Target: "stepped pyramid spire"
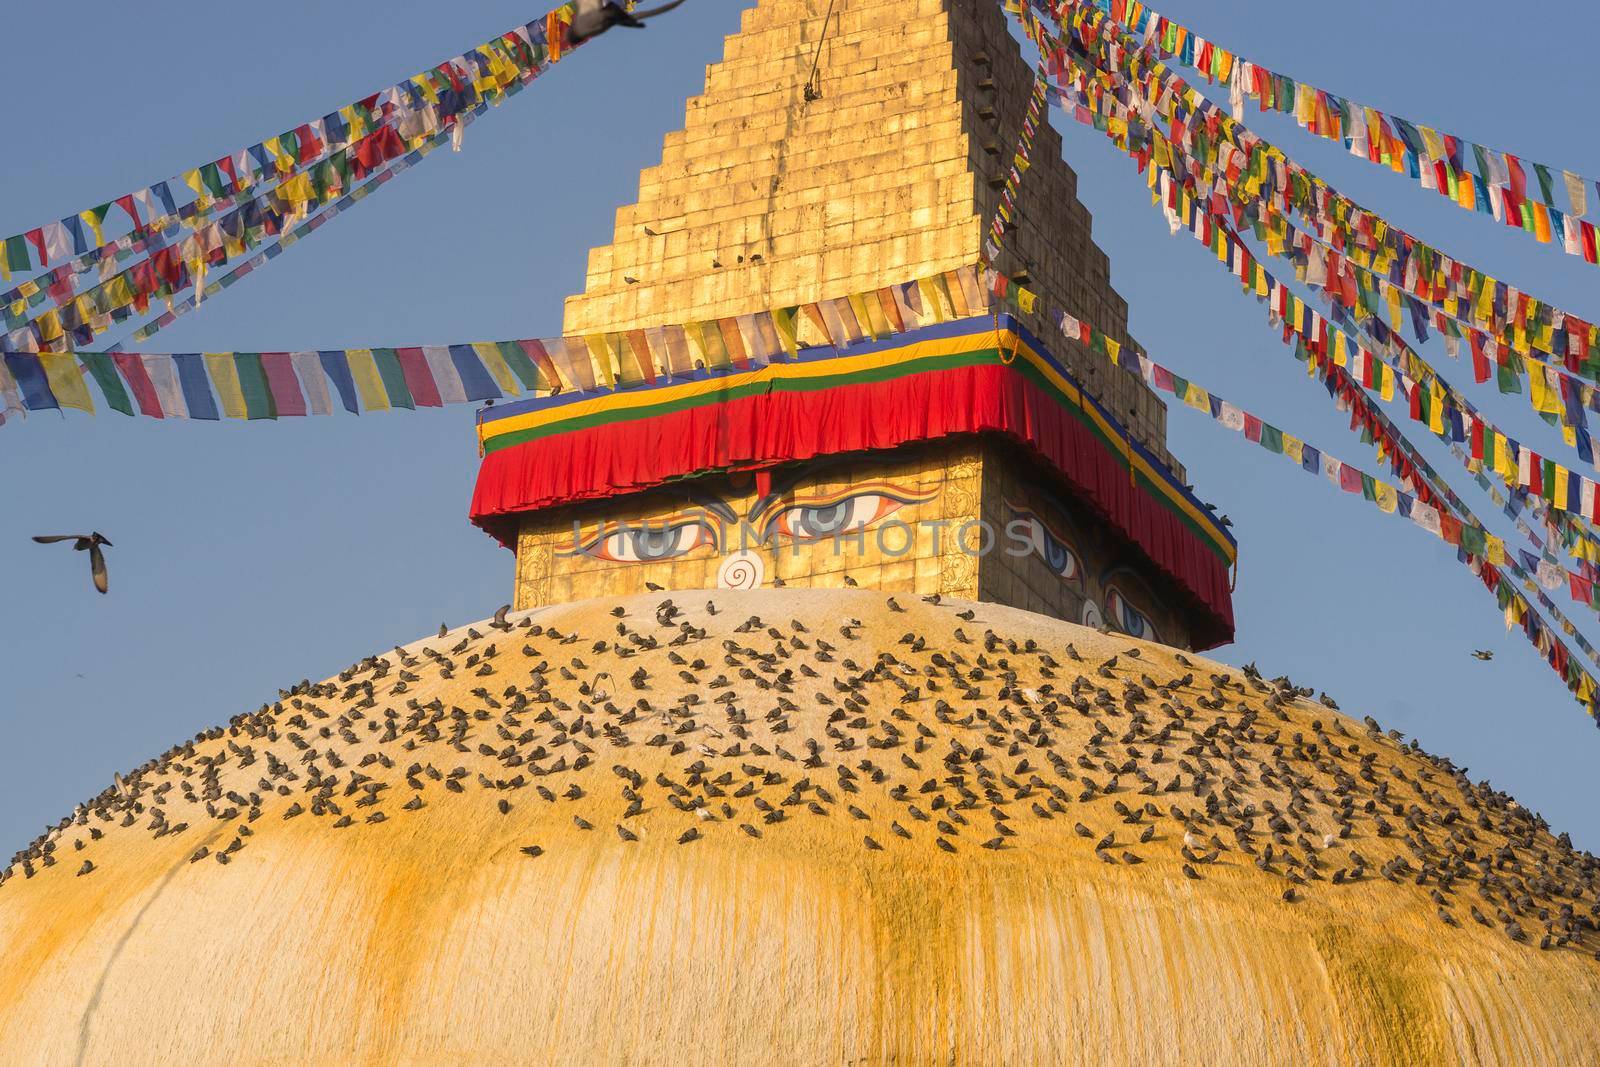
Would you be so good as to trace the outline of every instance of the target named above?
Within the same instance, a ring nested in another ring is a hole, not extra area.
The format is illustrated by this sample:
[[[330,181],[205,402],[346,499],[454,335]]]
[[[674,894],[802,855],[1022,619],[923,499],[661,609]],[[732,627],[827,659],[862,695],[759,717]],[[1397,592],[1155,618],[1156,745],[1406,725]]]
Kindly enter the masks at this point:
[[[1039,124],[998,267],[1042,296],[1032,315],[991,314],[973,272],[1013,162],[1036,81],[994,0],[761,0],[748,10],[655,165],[642,171],[637,202],[618,209],[612,243],[590,251],[585,290],[565,302],[567,351],[654,355],[652,334],[670,358],[647,374],[565,392],[484,412],[474,519],[516,552],[518,608],[649,589],[859,585],[901,594],[992,601],[1186,647],[1207,648],[1231,637],[1232,538],[1189,490],[1165,446],[1165,409],[1141,381],[1061,335],[1046,311],[1060,308],[1134,349],[1126,316],[1053,128]],[[717,338],[739,337],[741,319],[795,307],[800,351],[751,360],[716,356]],[[856,322],[901,299],[917,319],[905,331],[836,343],[852,333],[817,327],[843,300]],[[928,279],[935,293],[914,306],[901,284]],[[673,333],[706,358],[672,357]]]
[[[590,252],[584,292],[566,300],[566,333],[622,330],[738,314],[869,290],[975,263],[1015,150],[1034,77],[994,0],[832,0],[795,0],[762,0],[742,14],[740,32],[727,38],[722,61],[708,66],[704,92],[688,101],[683,129],[667,134],[661,163],[641,172],[638,202],[618,209],[613,241]],[[1060,134],[1044,123],[1020,190],[1018,225],[1000,269],[1026,275],[1045,300],[1127,343],[1127,304],[1110,285],[1107,257],[1091,240],[1091,216],[1076,197],[1076,175],[1062,159]],[[1035,335],[1044,339],[1133,433],[1167,463],[1164,408],[1139,381],[1107,370],[1052,334],[1046,323],[1023,318]],[[806,99],[814,62],[817,99]]]

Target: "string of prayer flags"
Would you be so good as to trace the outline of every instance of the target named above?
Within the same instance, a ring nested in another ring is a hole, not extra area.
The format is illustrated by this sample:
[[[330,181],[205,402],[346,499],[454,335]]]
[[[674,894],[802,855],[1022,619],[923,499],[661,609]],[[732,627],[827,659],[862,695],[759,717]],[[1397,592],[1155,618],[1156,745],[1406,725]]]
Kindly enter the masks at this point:
[[[1228,229],[1223,215],[1209,197],[1193,195],[1159,166],[1147,167],[1156,196],[1175,228],[1183,227],[1216,251],[1220,262],[1239,277],[1243,287],[1268,303],[1269,313],[1283,321],[1286,331],[1297,337],[1301,351],[1336,357],[1347,352],[1359,365],[1362,384],[1394,397],[1396,384],[1401,385],[1415,421],[1423,421],[1440,436],[1467,435],[1477,426],[1479,440],[1487,440],[1491,460],[1498,456],[1497,473],[1543,496],[1553,506],[1593,522],[1597,514],[1582,511],[1583,502],[1594,500],[1593,482],[1539,456],[1501,432],[1429,368],[1430,382],[1418,383],[1403,369],[1385,365],[1379,353],[1354,343],[1313,309],[1305,306],[1263,268]],[[1130,140],[1123,147],[1140,163],[1149,163]],[[1433,396],[1430,386],[1439,384],[1441,396]],[[1523,452],[1528,452],[1528,463],[1520,463]]]
[[[992,263],[998,259],[1007,229],[1015,225],[1016,199],[1022,178],[1028,169],[1038,125],[1044,113],[1048,82],[1042,67],[1037,71],[1028,107],[1019,131],[1018,142],[985,239],[981,265]]]
[[[131,250],[166,229],[205,218],[214,204],[307,167],[337,151],[354,148],[377,129],[390,128],[409,140],[451,125],[456,114],[477,103],[499,98],[511,85],[524,84],[576,46],[564,39],[574,5],[570,2],[538,20],[516,27],[424,72],[275,136],[99,205],[0,240],[0,277],[58,267],[44,287],[63,282],[62,267],[76,274]],[[114,214],[127,226],[127,233],[108,241],[105,230]],[[0,306],[8,307],[32,295],[17,289],[0,296]]]
[[[1322,239],[1356,262],[1380,273],[1425,279],[1435,303],[1467,312],[1480,327],[1501,334],[1513,326],[1538,332],[1562,330],[1572,354],[1583,360],[1600,338],[1595,326],[1550,303],[1534,299],[1465,262],[1449,256],[1346,197],[1184,83],[1097,9],[1069,8],[1074,43],[1098,68],[1097,77],[1115,70],[1128,86],[1121,91],[1133,120],[1107,121],[1106,133],[1124,140],[1145,159],[1169,166],[1168,153],[1176,147],[1228,177],[1222,194],[1240,203],[1256,198],[1304,217]],[[1073,63],[1063,42],[1056,41],[1037,20],[1029,26],[1050,59],[1051,70],[1062,74]],[[1582,231],[1567,227],[1567,249],[1596,263],[1594,227],[1586,221],[1572,219]],[[1049,14],[1045,0],[1034,0]]]
[[[354,177],[370,177],[368,183],[356,187],[319,212],[316,204],[294,202],[267,217],[277,225],[288,226],[303,212],[310,212],[305,222],[219,279],[204,285],[207,266],[224,264],[228,256],[248,249],[275,228],[259,225],[261,211],[251,215],[251,225],[243,230],[242,248],[229,245],[218,250],[211,241],[209,254],[190,263],[167,258],[158,280],[151,282],[146,274],[143,286],[130,284],[121,275],[94,291],[97,298],[110,291],[114,298],[91,306],[81,302],[68,308],[64,317],[71,333],[62,328],[62,319],[45,315],[27,328],[0,335],[0,350],[36,351],[92,343],[94,334],[132,317],[134,309],[143,314],[151,294],[166,299],[168,312],[135,332],[134,340],[144,340],[199,304],[202,296],[216,294],[259,266],[409,166],[486,111],[492,101],[487,95],[469,108],[455,114],[449,127],[411,141],[400,141],[394,130],[382,127],[368,141],[395,147],[376,151],[363,150],[353,163]],[[519,80],[506,83],[502,96],[513,96],[535,80],[537,66]],[[189,288],[197,278],[203,287],[191,296],[175,303],[173,297]],[[383,166],[385,160],[413,145],[404,157]],[[326,196],[337,196],[343,189],[330,181]],[[322,186],[316,187],[319,203],[324,202]],[[132,294],[133,309],[124,305]]]
[[[1586,217],[1600,184],[1573,172],[1521,158],[1339,96],[1241,57],[1135,0],[1092,0],[1110,19],[1122,25],[1156,54],[1192,69],[1210,83],[1227,86],[1234,117],[1242,119],[1245,99],[1255,100],[1259,110],[1291,114],[1300,127],[1321,138],[1340,142],[1350,154],[1412,179],[1466,210],[1491,216],[1550,244],[1555,233],[1565,234],[1567,221]]]
[[[369,176],[380,182],[400,169],[383,165],[407,153],[426,152],[485,112],[492,100],[514,95],[533,81],[548,62],[542,59],[542,50],[531,55],[515,76],[490,84],[470,98],[458,92],[442,123],[435,118],[423,124],[382,124],[347,148],[329,154],[314,166],[252,196],[235,198],[235,209],[196,226],[191,236],[167,245],[159,234],[148,234],[116,256],[102,261],[101,283],[81,294],[69,279],[40,290],[33,281],[19,288],[31,291],[26,300],[6,307],[8,331],[0,332],[0,350],[35,351],[91,345],[98,334],[147,311],[152,298],[168,302],[198,282],[207,296],[249,272],[249,267],[232,272],[220,285],[204,286],[204,274],[239,256],[333,199],[345,200],[362,190],[353,183]],[[149,257],[108,276],[105,269],[136,254],[135,249],[153,249]],[[48,301],[51,305],[29,320],[26,314]]]
[[[262,419],[331,414],[336,406],[352,413],[439,406],[542,393],[623,389],[669,378],[690,378],[709,368],[754,368],[793,358],[805,346],[847,346],[985,312],[990,304],[973,265],[906,282],[793,307],[634,331],[450,345],[284,352],[161,353],[20,351],[3,353],[4,377],[0,377],[1,414],[69,408],[92,412],[97,409],[86,382],[93,379],[109,409],[159,419]],[[314,225],[314,218],[236,269],[242,270],[277,254]],[[180,304],[139,331],[145,339],[173,321],[191,304]],[[228,276],[211,285],[227,286]]]
[[[1462,521],[1399,487],[1392,486],[1233,405],[1144,356],[1139,356],[1139,372],[1153,388],[1168,393],[1267,451],[1284,457],[1305,473],[1320,477],[1347,494],[1358,495],[1384,513],[1402,517],[1457,549],[1457,558],[1499,596],[1505,583],[1493,577],[1501,567],[1523,583],[1545,610],[1560,620],[1564,632],[1594,664],[1600,665],[1600,651],[1594,648],[1541,590],[1568,589],[1572,599],[1600,613],[1600,583],[1525,552],[1508,554],[1505,543],[1474,521]],[[1566,681],[1570,691],[1591,716],[1600,717],[1600,689],[1590,674],[1569,659],[1560,643],[1524,604],[1507,613],[1508,624],[1521,623],[1527,637]],[[1509,601],[1499,604],[1503,611],[1512,606]]]
[[[1450,510],[1434,508],[1447,540],[1456,540],[1468,523],[1454,516],[1458,512],[1478,525],[1448,486],[1360,390],[1343,368],[1324,359],[1311,361],[1313,370],[1322,374],[1332,393],[1352,410],[1352,430],[1359,428],[1366,439],[1375,441],[1382,455],[1401,473],[1405,483],[1423,492],[1422,478],[1442,493]],[[1497,599],[1510,625],[1520,623],[1526,635],[1583,705],[1595,714],[1596,682],[1572,659],[1565,646],[1503,577],[1500,567],[1479,565],[1479,557],[1461,553]],[[1143,170],[1154,160],[1165,166],[1174,166],[1171,154],[1144,149],[1164,147],[1165,142],[1152,138],[1140,143],[1129,133],[1138,131],[1139,122],[1106,121],[1101,113],[1091,111],[1104,97],[1087,95],[1073,110],[1075,119],[1103,130],[1107,136],[1134,156]],[[1299,352],[1307,350],[1303,336],[1287,328],[1292,314],[1301,331],[1317,325],[1302,306],[1290,306],[1286,289],[1268,308],[1286,322],[1285,339],[1295,337]],[[1559,621],[1565,633],[1576,634],[1575,629],[1508,556],[1505,568],[1533,591],[1541,605]],[[1221,262],[1240,275],[1248,290],[1265,300],[1270,294],[1243,277],[1243,265],[1225,242],[1210,240]],[[1056,312],[1064,333],[1087,342],[1087,326]],[[1157,197],[1175,231],[1181,223],[1174,206]],[[1189,219],[1213,217],[1188,204]],[[1198,407],[1199,397],[1186,386],[1185,402]],[[1579,645],[1599,665],[1600,657],[1581,641]],[[1011,288],[996,282],[995,291]],[[1041,50],[1048,50],[1049,42],[1041,40]],[[1252,280],[1262,281],[1261,271]],[[1272,434],[1263,435],[1272,444]]]
[[[1092,326],[1056,308],[1047,312],[1065,336],[1103,354],[1112,364],[1141,376],[1155,389],[1169,393],[1266,450],[1283,456],[1308,473],[1320,474],[1346,492],[1360,495],[1385,512],[1399,514],[1458,549],[1458,557],[1495,595],[1509,625],[1518,625],[1590,715],[1600,715],[1597,705],[1600,689],[1593,677],[1572,658],[1565,645],[1501,576],[1502,568],[1522,582],[1592,662],[1600,667],[1600,654],[1534,584],[1500,538],[1490,535],[1397,431],[1376,410],[1366,412],[1380,451],[1403,477],[1400,488],[1381,481],[1207,391],[1201,385],[1100,334]],[[991,270],[985,287],[1018,303],[1023,290],[1012,282],[994,277]],[[1564,572],[1577,600],[1585,589],[1593,591],[1596,581],[1580,573]],[[1443,490],[1443,499],[1428,490],[1430,482]]]

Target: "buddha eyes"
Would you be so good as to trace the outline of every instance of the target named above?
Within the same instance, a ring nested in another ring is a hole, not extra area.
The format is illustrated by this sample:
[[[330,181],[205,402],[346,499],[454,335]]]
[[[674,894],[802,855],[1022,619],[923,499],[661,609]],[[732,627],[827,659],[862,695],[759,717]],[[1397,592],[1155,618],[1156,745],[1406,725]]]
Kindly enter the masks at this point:
[[[1106,611],[1114,626],[1130,636],[1141,639],[1155,641],[1159,640],[1155,628],[1146,615],[1131,605],[1119,590],[1112,588],[1106,593]]]
[[[890,515],[906,504],[919,502],[926,498],[883,490],[873,491],[859,491],[828,501],[788,505],[775,512],[763,528],[763,540],[769,540],[775,535],[796,542],[806,542],[827,539],[864,529]]]
[[[759,536],[741,523],[737,536],[743,538],[748,532],[752,544],[758,539],[768,545],[783,540],[800,543],[817,542],[862,531],[908,504],[929,500],[932,494],[902,491],[886,486],[856,487],[815,501],[791,501],[777,508],[761,525]],[[638,523],[602,523],[586,542],[576,546],[573,551],[603,561],[619,563],[647,563],[676,559],[708,546],[719,549],[736,534],[710,514],[686,515],[681,513],[675,517]]]
[[[718,540],[717,532],[710,523],[700,519],[690,519],[659,524],[623,525],[608,533],[604,532],[579,550],[588,556],[611,562],[656,562],[680,557],[706,545],[715,545]]]

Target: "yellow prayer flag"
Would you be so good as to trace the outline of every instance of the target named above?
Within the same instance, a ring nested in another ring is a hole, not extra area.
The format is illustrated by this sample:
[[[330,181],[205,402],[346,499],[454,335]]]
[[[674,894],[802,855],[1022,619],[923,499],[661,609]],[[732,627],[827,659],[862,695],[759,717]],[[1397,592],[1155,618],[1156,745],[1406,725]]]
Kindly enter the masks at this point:
[[[1489,563],[1498,566],[1502,566],[1507,562],[1505,552],[1504,540],[1492,535],[1486,535],[1486,556]]]
[[[608,345],[606,336],[602,334],[588,334],[583,338],[593,362],[598,367],[601,380],[607,388],[615,387],[616,373],[611,351]],[[708,358],[705,364],[709,367],[714,363]],[[698,328],[693,336],[700,334]]]
[[[876,322],[873,317],[866,301],[861,293],[852,293],[846,297],[859,326],[876,341],[881,335],[879,329],[879,323],[883,322],[881,308]],[[876,305],[876,299],[872,303]]]
[[[518,395],[521,391],[520,383],[506,362],[497,345],[487,342],[480,342],[470,345],[496,382],[506,395]]]
[[[1297,464],[1303,462],[1303,441],[1287,433],[1282,434],[1283,454]]]
[[[204,353],[204,360],[227,418],[246,419],[247,411],[234,359],[231,353]]]
[[[1380,390],[1381,399],[1385,402],[1389,402],[1394,399],[1396,388],[1396,381],[1393,369],[1386,364],[1380,366],[1381,375]],[[1439,404],[1433,407],[1438,410]]]
[[[35,322],[39,329],[41,343],[50,344],[64,336],[58,311],[52,308],[40,314]]]
[[[1347,366],[1348,362],[1347,343],[1346,335],[1341,331],[1332,331],[1334,346],[1334,361],[1336,365],[1342,368]]]
[[[363,349],[352,349],[348,351],[348,362],[363,410],[370,411],[388,410],[390,406],[380,373],[371,350]]]
[[[792,309],[782,308],[775,308],[770,311],[771,318],[785,352],[792,357],[797,354],[798,346],[795,317]]]
[[[1021,310],[1025,313],[1031,314],[1036,310],[1038,298],[1037,293],[1024,288],[1018,288],[1018,303]]]
[[[1385,513],[1394,513],[1397,509],[1397,499],[1396,490],[1393,486],[1381,481],[1375,480],[1375,501],[1378,508]]]
[[[95,411],[93,400],[88,391],[76,360],[70,353],[40,353],[39,357],[51,390],[62,407],[78,409],[91,413]]]
[[[1426,151],[1430,160],[1442,160],[1447,158],[1443,138],[1437,131],[1429,127],[1418,125],[1417,128],[1422,137]]]
[[[1505,435],[1496,431],[1494,435],[1495,444],[1494,453],[1494,470],[1511,485],[1519,485],[1517,459],[1510,446],[1509,442]]]
[[[315,193],[308,174],[303,172],[281,183],[278,189],[280,195],[296,205],[303,205],[313,199]]]
[[[932,316],[936,322],[945,322],[955,317],[954,310],[948,292],[941,283],[942,278],[918,278],[917,283],[922,296],[924,313]]]
[[[1109,337],[1104,337],[1108,358],[1111,363],[1115,364],[1119,361],[1120,350],[1121,346],[1119,342]]]

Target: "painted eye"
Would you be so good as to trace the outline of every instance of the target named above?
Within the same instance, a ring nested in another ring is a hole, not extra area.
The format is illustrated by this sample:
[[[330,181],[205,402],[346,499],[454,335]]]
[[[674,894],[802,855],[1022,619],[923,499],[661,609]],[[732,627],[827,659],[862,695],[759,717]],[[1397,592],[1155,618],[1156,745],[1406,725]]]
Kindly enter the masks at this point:
[[[581,550],[592,557],[612,562],[655,562],[679,557],[705,545],[716,543],[716,533],[708,524],[698,519],[684,522],[619,527],[614,532],[604,533]]]
[[[1114,626],[1130,636],[1146,640],[1157,641],[1158,637],[1154,627],[1148,617],[1128,603],[1127,599],[1116,589],[1107,591],[1106,600],[1107,611]]]
[[[1103,616],[1098,606],[1091,598],[1084,603],[1081,615],[1081,621],[1084,626],[1097,629],[1103,625]]]
[[[814,541],[838,536],[864,528],[896,511],[908,501],[880,493],[862,493],[827,504],[792,505],[773,514],[767,529],[768,534],[773,532],[795,541]]]
[[[1052,572],[1064,580],[1075,581],[1079,575],[1079,562],[1075,553],[1069,546],[1054,534],[1041,522],[1034,520],[1036,551]]]

